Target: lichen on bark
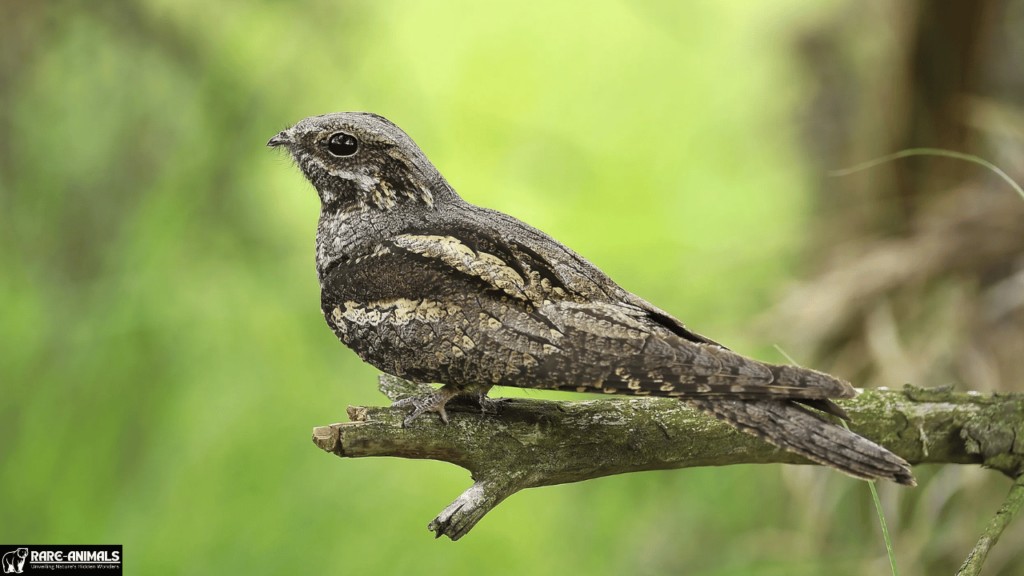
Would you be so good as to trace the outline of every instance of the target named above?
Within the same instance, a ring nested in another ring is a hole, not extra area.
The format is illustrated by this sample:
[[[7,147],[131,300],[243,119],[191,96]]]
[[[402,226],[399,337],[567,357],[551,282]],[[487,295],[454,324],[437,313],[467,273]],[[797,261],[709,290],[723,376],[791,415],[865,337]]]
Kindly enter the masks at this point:
[[[486,403],[483,411],[477,402],[457,399],[447,405],[452,422],[446,426],[436,418],[425,417],[403,429],[404,409],[366,406],[348,408],[349,422],[314,428],[313,440],[319,447],[341,457],[353,458],[382,456],[445,461],[470,470],[475,483],[428,525],[433,532],[457,540],[467,533],[483,516],[510,495],[522,489],[573,482],[628,472],[748,463],[812,464],[805,458],[777,448],[670,398],[615,397],[584,401],[495,398]],[[853,419],[852,430],[888,448],[912,464],[935,463],[983,465],[1017,478],[1024,469],[1024,394],[956,393],[950,388],[920,388],[908,386],[901,390],[873,389],[841,403]],[[427,391],[427,387],[382,374],[379,389],[393,401]]]

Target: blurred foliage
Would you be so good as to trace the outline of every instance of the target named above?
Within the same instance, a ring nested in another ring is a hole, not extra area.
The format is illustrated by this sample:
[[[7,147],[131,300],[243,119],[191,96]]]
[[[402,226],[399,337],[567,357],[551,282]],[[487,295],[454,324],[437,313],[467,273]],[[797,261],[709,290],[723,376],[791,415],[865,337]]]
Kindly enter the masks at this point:
[[[810,90],[786,43],[795,29],[829,12],[831,4],[801,0],[704,3],[362,2],[36,1],[5,0],[0,5],[0,476],[0,541],[11,543],[123,543],[128,574],[424,573],[467,574],[857,574],[885,570],[884,548],[864,485],[826,470],[766,466],[645,473],[532,491],[511,498],[460,543],[432,540],[425,524],[470,483],[465,471],[433,462],[339,461],[311,445],[309,430],[344,418],[345,405],[386,401],[375,389],[375,371],[344,348],[323,324],[312,258],[318,199],[288,159],[263,147],[270,135],[306,116],[341,110],[369,110],[385,115],[407,130],[466,200],[505,211],[543,229],[595,262],[625,286],[740,351],[781,362],[765,343],[741,333],[793,273],[809,215],[809,177],[793,119]],[[967,550],[942,551],[944,533],[978,534],[1002,494],[985,501],[916,508],[905,515],[929,536],[916,545],[953,567]],[[894,512],[902,504],[897,487],[881,486],[883,499]],[[939,476],[972,477],[976,470],[943,469]]]

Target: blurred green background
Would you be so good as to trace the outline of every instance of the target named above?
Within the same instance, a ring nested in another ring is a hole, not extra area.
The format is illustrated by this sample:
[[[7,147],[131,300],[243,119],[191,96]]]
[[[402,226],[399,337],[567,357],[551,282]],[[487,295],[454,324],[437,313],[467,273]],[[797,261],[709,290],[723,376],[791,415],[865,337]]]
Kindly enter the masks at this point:
[[[670,574],[881,574],[887,564],[865,484],[810,467],[748,466],[635,474],[519,493],[498,508],[461,542],[434,541],[425,524],[471,483],[466,471],[429,461],[340,460],[311,445],[311,428],[345,419],[345,406],[386,402],[376,390],[376,372],[340,344],[322,321],[313,257],[318,198],[288,158],[264,147],[270,135],[307,116],[342,110],[373,110],[405,128],[466,200],[509,213],[553,235],[603,268],[618,282],[739,352],[781,362],[769,340],[745,330],[798,271],[820,172],[803,158],[797,116],[810,97],[813,82],[794,60],[791,39],[801,28],[834,15],[838,3],[809,0],[711,2],[328,2],[145,0],[135,2],[3,1],[0,140],[0,543],[121,543],[129,574]],[[977,535],[1008,484],[1004,483],[956,527],[936,516],[925,536],[903,546],[907,554],[940,545],[943,529]],[[887,506],[898,512],[897,488],[880,486]]]

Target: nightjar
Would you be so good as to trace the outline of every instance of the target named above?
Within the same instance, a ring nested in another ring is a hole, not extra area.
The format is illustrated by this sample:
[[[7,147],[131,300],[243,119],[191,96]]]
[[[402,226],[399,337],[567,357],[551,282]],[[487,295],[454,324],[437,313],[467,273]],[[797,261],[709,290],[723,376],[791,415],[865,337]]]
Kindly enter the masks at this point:
[[[907,462],[889,451],[823,417],[818,411],[847,418],[833,399],[851,398],[857,393],[848,382],[802,367],[770,364],[744,357],[693,331],[666,312],[620,287],[593,264],[546,234],[510,216],[463,201],[407,134],[381,115],[351,111],[308,118],[272,137],[267,146],[286,148],[319,195],[321,210],[316,241],[316,268],[321,287],[321,307],[327,323],[341,341],[376,368],[407,380],[444,385],[433,394],[400,402],[411,409],[405,425],[427,411],[437,412],[446,423],[445,403],[459,393],[483,397],[493,385],[599,393],[675,397],[766,441],[861,479],[886,478],[908,486],[915,483]]]

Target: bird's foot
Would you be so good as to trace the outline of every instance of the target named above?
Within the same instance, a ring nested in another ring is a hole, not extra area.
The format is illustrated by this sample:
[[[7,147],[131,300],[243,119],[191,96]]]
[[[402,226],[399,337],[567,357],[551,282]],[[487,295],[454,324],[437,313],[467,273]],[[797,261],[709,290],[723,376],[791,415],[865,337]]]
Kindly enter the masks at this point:
[[[415,396],[407,397],[392,403],[391,407],[401,408],[406,407],[412,407],[412,411],[403,419],[403,428],[407,427],[417,418],[427,412],[437,412],[446,426],[449,422],[445,406],[450,399],[460,392],[455,386],[446,385],[432,393],[422,396]]]

